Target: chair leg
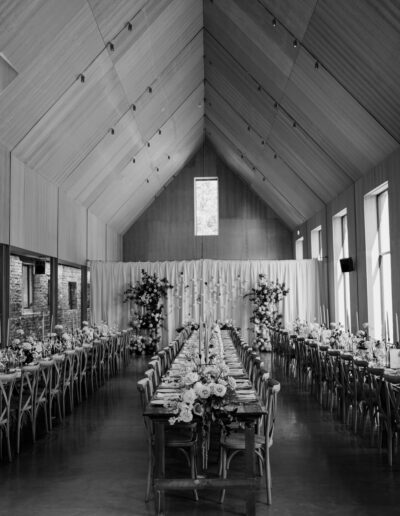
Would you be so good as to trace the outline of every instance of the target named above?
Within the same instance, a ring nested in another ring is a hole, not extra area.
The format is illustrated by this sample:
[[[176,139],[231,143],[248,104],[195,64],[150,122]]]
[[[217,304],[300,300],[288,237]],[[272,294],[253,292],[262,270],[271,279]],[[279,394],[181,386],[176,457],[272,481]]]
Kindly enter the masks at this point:
[[[11,444],[10,439],[10,429],[7,423],[6,434],[6,439],[7,447],[8,459],[10,463],[12,460]]]
[[[271,476],[270,461],[269,452],[269,448],[267,445],[265,455],[265,476],[266,482],[267,500],[267,504],[271,506],[272,500],[272,492],[271,494],[272,488]]]
[[[226,450],[222,447],[221,454],[221,470],[222,478],[225,479],[227,478],[227,454]],[[225,494],[226,489],[222,489],[221,492],[220,497],[220,501],[221,505],[224,502]]]

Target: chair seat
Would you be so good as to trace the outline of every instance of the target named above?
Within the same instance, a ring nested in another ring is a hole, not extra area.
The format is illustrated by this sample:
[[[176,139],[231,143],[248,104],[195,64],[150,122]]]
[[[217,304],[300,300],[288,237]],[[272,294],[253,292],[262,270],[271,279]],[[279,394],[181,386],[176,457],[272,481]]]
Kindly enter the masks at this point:
[[[245,433],[233,433],[228,436],[221,438],[221,445],[225,446],[233,450],[245,450]],[[255,449],[259,449],[265,447],[266,439],[264,435],[255,435],[254,446],[255,444]],[[271,439],[269,445],[270,447],[272,444]]]
[[[169,447],[183,447],[191,445],[196,443],[197,439],[197,435],[190,429],[183,429],[185,428],[176,429],[172,427],[165,430],[165,445]]]

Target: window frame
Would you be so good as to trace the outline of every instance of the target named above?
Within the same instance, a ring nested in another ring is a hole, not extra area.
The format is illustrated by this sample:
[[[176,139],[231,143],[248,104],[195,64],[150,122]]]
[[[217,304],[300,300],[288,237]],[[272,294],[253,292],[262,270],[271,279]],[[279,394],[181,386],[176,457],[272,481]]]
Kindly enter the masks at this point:
[[[219,178],[216,176],[196,176],[193,183],[194,189],[194,236],[197,237],[219,236]],[[198,206],[197,191],[196,184],[201,181],[215,181],[217,186],[216,190],[216,204],[215,208],[216,214],[216,233],[198,233]]]

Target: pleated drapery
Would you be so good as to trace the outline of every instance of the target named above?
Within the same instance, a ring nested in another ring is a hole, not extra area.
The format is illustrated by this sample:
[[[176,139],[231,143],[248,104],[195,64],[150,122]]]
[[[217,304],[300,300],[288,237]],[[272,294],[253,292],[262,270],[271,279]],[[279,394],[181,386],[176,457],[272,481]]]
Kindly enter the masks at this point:
[[[239,261],[206,260],[162,262],[90,262],[92,321],[97,322],[103,321],[113,326],[127,328],[135,307],[129,303],[123,303],[123,293],[130,284],[134,285],[140,279],[142,269],[151,274],[155,273],[161,278],[167,278],[172,287],[165,302],[165,316],[163,336],[164,344],[172,339],[177,328],[189,320],[199,321],[207,317],[213,320],[233,320],[234,324],[242,328],[243,334],[252,340],[250,318],[252,307],[248,297],[243,297],[257,284],[258,276],[262,273],[272,281],[284,282],[289,289],[289,293],[284,299],[279,308],[283,316],[284,325],[298,317],[308,321],[319,320],[322,306],[327,306],[327,298],[324,268],[325,264],[316,260],[259,260]]]

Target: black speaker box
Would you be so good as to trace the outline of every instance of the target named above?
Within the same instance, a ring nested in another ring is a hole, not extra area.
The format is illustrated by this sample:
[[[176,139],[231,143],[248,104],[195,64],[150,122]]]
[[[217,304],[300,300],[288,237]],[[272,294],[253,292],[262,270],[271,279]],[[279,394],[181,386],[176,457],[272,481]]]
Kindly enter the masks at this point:
[[[340,259],[341,272],[349,272],[354,271],[354,266],[352,258],[348,257],[350,258],[346,258]]]
[[[46,262],[43,260],[36,260],[35,263],[35,274],[45,274]]]

